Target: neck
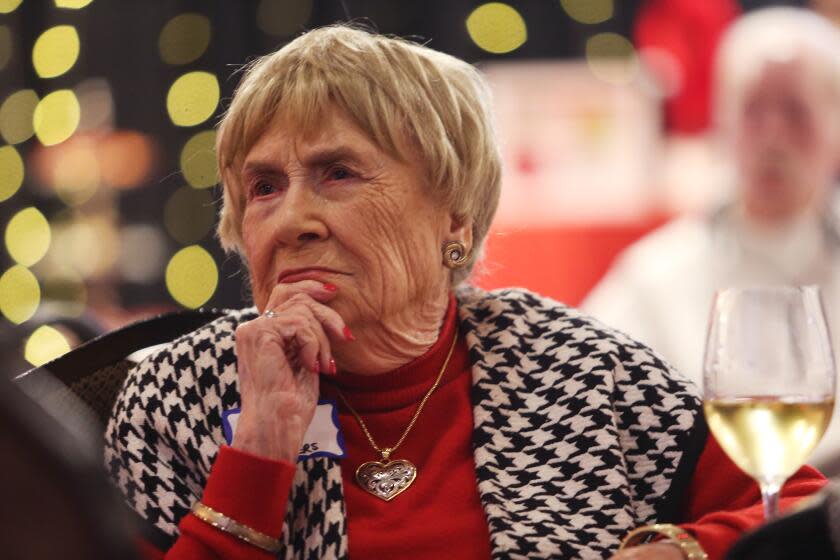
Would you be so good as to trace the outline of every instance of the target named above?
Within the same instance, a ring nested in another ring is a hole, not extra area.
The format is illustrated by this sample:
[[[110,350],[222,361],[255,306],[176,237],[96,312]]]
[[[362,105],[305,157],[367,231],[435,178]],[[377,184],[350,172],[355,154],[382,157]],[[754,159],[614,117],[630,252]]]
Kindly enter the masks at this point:
[[[333,349],[340,369],[364,375],[378,375],[394,370],[424,354],[437,340],[449,303],[449,292],[443,292],[441,296],[431,301],[427,300],[415,302],[406,306],[396,313],[369,322],[353,325],[354,342]]]

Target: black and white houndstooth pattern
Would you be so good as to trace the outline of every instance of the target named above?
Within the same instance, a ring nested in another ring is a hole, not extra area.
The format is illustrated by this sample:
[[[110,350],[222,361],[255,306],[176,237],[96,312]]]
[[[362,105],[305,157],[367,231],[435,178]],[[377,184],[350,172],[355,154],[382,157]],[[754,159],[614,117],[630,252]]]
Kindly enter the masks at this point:
[[[474,452],[480,497],[488,520],[494,558],[602,558],[612,553],[630,528],[657,520],[659,505],[668,499],[676,469],[701,411],[696,389],[674,373],[645,347],[571,309],[522,290],[491,292],[468,289],[458,292],[459,314],[469,349],[473,378]],[[224,442],[221,412],[239,406],[233,332],[239,323],[254,317],[253,309],[232,313],[176,341],[134,369],[120,395],[106,433],[106,464],[130,504],[139,514],[173,539],[177,536],[177,523],[201,493],[220,445]],[[281,558],[346,558],[348,548],[340,466],[335,459],[319,458],[300,462],[288,505]]]

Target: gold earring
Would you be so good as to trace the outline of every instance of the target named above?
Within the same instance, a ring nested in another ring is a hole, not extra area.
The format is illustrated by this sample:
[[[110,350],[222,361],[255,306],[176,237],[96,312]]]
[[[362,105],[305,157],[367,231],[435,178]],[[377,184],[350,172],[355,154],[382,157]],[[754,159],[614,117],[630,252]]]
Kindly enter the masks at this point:
[[[451,269],[461,268],[466,265],[469,258],[469,254],[464,244],[459,241],[450,241],[443,247],[443,261],[446,266]]]

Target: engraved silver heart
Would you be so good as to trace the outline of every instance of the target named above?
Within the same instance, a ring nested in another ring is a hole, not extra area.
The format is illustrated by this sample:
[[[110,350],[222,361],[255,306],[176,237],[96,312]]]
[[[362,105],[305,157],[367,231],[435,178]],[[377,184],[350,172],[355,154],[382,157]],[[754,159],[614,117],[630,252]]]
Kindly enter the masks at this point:
[[[360,486],[368,492],[388,502],[407,489],[415,480],[417,473],[416,468],[410,461],[399,459],[385,463],[377,461],[366,462],[359,466],[356,472],[356,479]]]

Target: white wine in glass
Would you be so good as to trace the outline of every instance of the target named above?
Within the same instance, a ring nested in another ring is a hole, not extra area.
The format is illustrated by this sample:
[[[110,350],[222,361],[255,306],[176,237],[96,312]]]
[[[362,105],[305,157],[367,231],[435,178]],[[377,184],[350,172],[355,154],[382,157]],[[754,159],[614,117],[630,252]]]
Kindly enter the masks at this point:
[[[761,491],[766,520],[778,515],[778,495],[785,480],[804,464],[827,428],[834,408],[835,380],[834,360],[818,288],[814,286],[798,287],[774,287],[733,288],[720,291],[716,296],[708,333],[704,369],[704,409],[709,427],[719,444],[736,465],[758,482]]]

